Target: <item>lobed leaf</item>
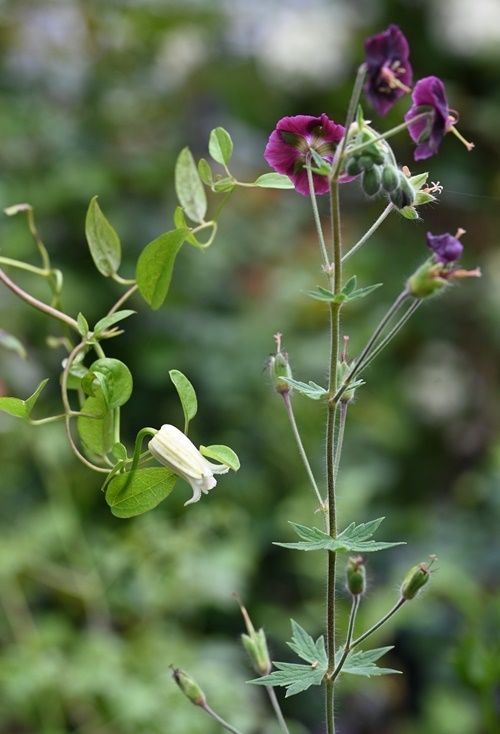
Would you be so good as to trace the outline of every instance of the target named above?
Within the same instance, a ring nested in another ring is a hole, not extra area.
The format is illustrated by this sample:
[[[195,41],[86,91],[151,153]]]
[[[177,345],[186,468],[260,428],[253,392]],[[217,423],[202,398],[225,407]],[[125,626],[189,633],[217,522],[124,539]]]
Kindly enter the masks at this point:
[[[365,651],[351,651],[348,655],[342,667],[341,672],[368,677],[372,677],[393,674],[401,674],[401,671],[389,668],[383,668],[376,665],[375,662],[393,648],[393,646],[389,646]],[[339,649],[336,654],[336,660],[338,664],[343,650]]]
[[[291,378],[280,378],[300,393],[303,394],[311,399],[318,400],[329,392],[324,388],[310,380],[308,384]]]
[[[328,534],[317,528],[312,528],[291,522],[292,526],[302,541],[294,543],[283,543],[275,542],[274,544],[284,548],[308,551],[319,550],[328,550],[338,552],[356,552],[363,553],[381,551],[398,545],[405,544],[404,542],[381,542],[370,540],[371,536],[375,533],[384,518],[380,518],[366,523],[356,524],[352,523],[334,539]]]
[[[87,240],[91,255],[98,271],[107,278],[117,272],[121,262],[121,247],[120,240],[118,235],[99,207],[96,195],[91,200],[87,212],[85,226],[85,231]]]

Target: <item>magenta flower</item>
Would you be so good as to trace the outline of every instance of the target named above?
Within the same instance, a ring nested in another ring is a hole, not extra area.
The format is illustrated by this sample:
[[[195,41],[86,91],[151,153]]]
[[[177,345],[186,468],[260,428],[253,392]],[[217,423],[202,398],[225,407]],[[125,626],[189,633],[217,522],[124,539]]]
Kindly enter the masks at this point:
[[[365,85],[365,92],[370,102],[380,116],[384,116],[389,110],[402,95],[411,91],[412,77],[412,68],[409,61],[409,46],[406,38],[398,26],[392,24],[384,31],[367,39],[365,43],[367,78]]]
[[[337,145],[344,135],[344,127],[329,119],[325,113],[317,117],[306,115],[300,115],[285,117],[278,121],[275,129],[270,136],[264,152],[264,157],[267,162],[276,172],[289,176],[298,192],[306,196],[310,194],[306,165],[309,161],[314,168],[316,164],[311,160],[310,151],[314,151],[323,159],[329,163],[333,162]],[[329,181],[327,177],[313,172],[314,190],[316,194],[323,194],[329,192]]]
[[[444,84],[440,79],[434,76],[430,76],[422,79],[417,82],[412,95],[413,104],[405,116],[405,121],[410,123],[408,127],[410,135],[417,145],[414,155],[415,160],[423,160],[429,158],[437,153],[444,135],[451,131],[461,140],[470,152],[475,144],[466,141],[456,128],[457,117],[456,113],[452,113],[449,108]],[[414,117],[421,115],[420,119],[410,122]]]
[[[444,263],[454,263],[460,258],[463,252],[463,246],[459,239],[464,230],[459,230],[455,236],[448,233],[437,235],[427,232],[426,237],[428,246],[433,253],[437,261]]]

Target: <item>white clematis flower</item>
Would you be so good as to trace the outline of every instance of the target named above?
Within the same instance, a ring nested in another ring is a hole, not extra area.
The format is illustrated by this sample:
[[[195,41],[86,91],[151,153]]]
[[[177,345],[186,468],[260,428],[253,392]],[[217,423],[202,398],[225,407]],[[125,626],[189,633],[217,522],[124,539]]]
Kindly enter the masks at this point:
[[[187,436],[174,426],[169,424],[164,424],[149,442],[147,446],[153,457],[191,485],[193,492],[193,497],[184,504],[189,505],[200,500],[202,493],[206,494],[217,484],[214,474],[223,474],[228,472],[229,466],[211,463],[204,457]]]

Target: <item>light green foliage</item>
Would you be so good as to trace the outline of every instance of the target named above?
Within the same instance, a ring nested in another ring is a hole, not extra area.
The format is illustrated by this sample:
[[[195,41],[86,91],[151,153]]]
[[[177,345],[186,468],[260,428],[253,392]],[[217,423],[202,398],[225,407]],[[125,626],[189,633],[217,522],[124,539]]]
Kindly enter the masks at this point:
[[[127,366],[119,360],[112,358],[102,358],[95,361],[91,366],[82,381],[82,388],[87,395],[95,396],[96,394],[100,394],[104,397],[105,404],[108,409],[118,408],[126,403],[132,394],[133,384],[132,376]]]
[[[290,378],[283,377],[282,380],[292,387],[298,392],[313,400],[318,400],[327,395],[327,390],[321,386],[312,381],[306,383]]]
[[[217,445],[203,446],[200,446],[200,453],[204,456],[227,466],[234,471],[238,471],[240,467],[240,462],[238,456],[230,447],[223,445]]]
[[[88,209],[85,222],[85,231],[89,248],[96,267],[102,275],[108,277],[116,273],[120,267],[121,259],[121,246],[119,237],[115,230],[102,212],[97,201],[97,195],[91,199]]]
[[[361,523],[357,525],[353,522],[334,539],[328,534],[316,528],[312,528],[294,523],[290,523],[302,541],[294,543],[281,543],[275,542],[274,544],[286,548],[306,551],[319,550],[327,550],[341,552],[355,552],[362,553],[380,551],[405,543],[403,542],[382,542],[369,540],[376,531],[384,518],[379,519],[366,523]]]
[[[286,189],[293,189],[294,185],[288,176],[276,173],[268,173],[260,175],[254,182],[252,185],[263,188]]]
[[[362,288],[356,288],[357,278],[353,275],[346,283],[339,294],[335,294],[330,290],[321,286],[317,286],[313,289],[305,291],[305,294],[316,300],[333,303],[342,303],[365,297],[381,287],[383,283],[379,283]]]
[[[99,320],[95,325],[94,330],[94,335],[98,336],[109,329],[116,324],[132,315],[136,313],[135,311],[128,309],[124,309],[116,312]]]
[[[9,351],[14,352],[19,356],[24,359],[25,359],[27,355],[26,350],[20,340],[6,331],[0,328],[0,347]]]
[[[152,467],[139,469],[134,472],[117,475],[110,480],[106,490],[106,501],[110,507],[113,515],[122,518],[130,518],[144,513],[154,508],[170,494],[175,485],[177,478],[172,472],[163,467]]]
[[[210,132],[208,148],[210,155],[215,161],[224,166],[228,165],[231,159],[233,150],[233,143],[230,135],[223,127],[218,127]],[[206,168],[203,172],[206,173]]]
[[[184,432],[187,434],[189,423],[196,415],[198,408],[196,393],[191,383],[185,375],[178,370],[174,369],[169,371],[169,375],[176,389],[180,399],[184,415],[185,424],[184,427]]]
[[[89,329],[89,326],[87,321],[83,314],[80,312],[77,317],[77,321],[79,330],[81,336],[85,337],[88,333]]]
[[[0,410],[7,413],[12,416],[26,419],[29,418],[32,411],[39,397],[49,380],[47,378],[40,383],[33,394],[25,400],[13,397],[0,397]]]
[[[180,153],[177,159],[175,170],[175,190],[180,203],[189,218],[196,223],[203,223],[207,209],[207,201],[205,191],[194,160],[191,151],[186,146]]]
[[[148,244],[142,252],[137,263],[136,274],[137,284],[141,294],[154,311],[159,309],[167,296],[171,280],[176,257],[187,235],[187,230],[181,229],[176,229],[163,234]]]
[[[86,415],[77,417],[77,425],[78,433],[82,442],[89,453],[94,456],[101,457],[105,456],[112,448],[115,442],[115,436],[114,432],[115,418],[112,411],[108,407],[102,391],[96,392],[96,396],[86,397],[82,405],[82,412]]]
[[[376,665],[376,661],[388,652],[393,649],[393,646],[379,648],[365,651],[351,651],[348,655],[342,667],[342,673],[347,673],[360,676],[369,677],[381,676],[391,674],[399,674],[401,671],[389,668],[383,668]],[[342,655],[342,649],[339,649],[336,654],[336,661],[339,662]]]

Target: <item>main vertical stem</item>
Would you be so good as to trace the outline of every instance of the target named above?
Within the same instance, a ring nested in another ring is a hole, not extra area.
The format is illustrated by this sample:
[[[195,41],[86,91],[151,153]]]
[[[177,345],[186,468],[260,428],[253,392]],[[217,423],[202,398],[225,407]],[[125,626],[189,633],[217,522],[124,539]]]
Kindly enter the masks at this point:
[[[330,342],[329,391],[326,442],[327,446],[326,462],[328,504],[328,527],[330,536],[336,539],[337,533],[336,498],[335,485],[336,481],[335,462],[335,430],[337,402],[331,399],[335,394],[337,387],[337,376],[340,342],[340,304],[332,303],[330,307]],[[334,709],[334,683],[331,677],[335,668],[335,613],[336,553],[328,550],[327,581],[327,620],[326,618],[328,667],[326,679],[326,714],[328,734],[335,734]],[[342,286],[341,242],[340,231],[339,186],[336,177],[331,183],[331,209],[333,252],[333,264],[332,289],[334,293],[339,293]]]

